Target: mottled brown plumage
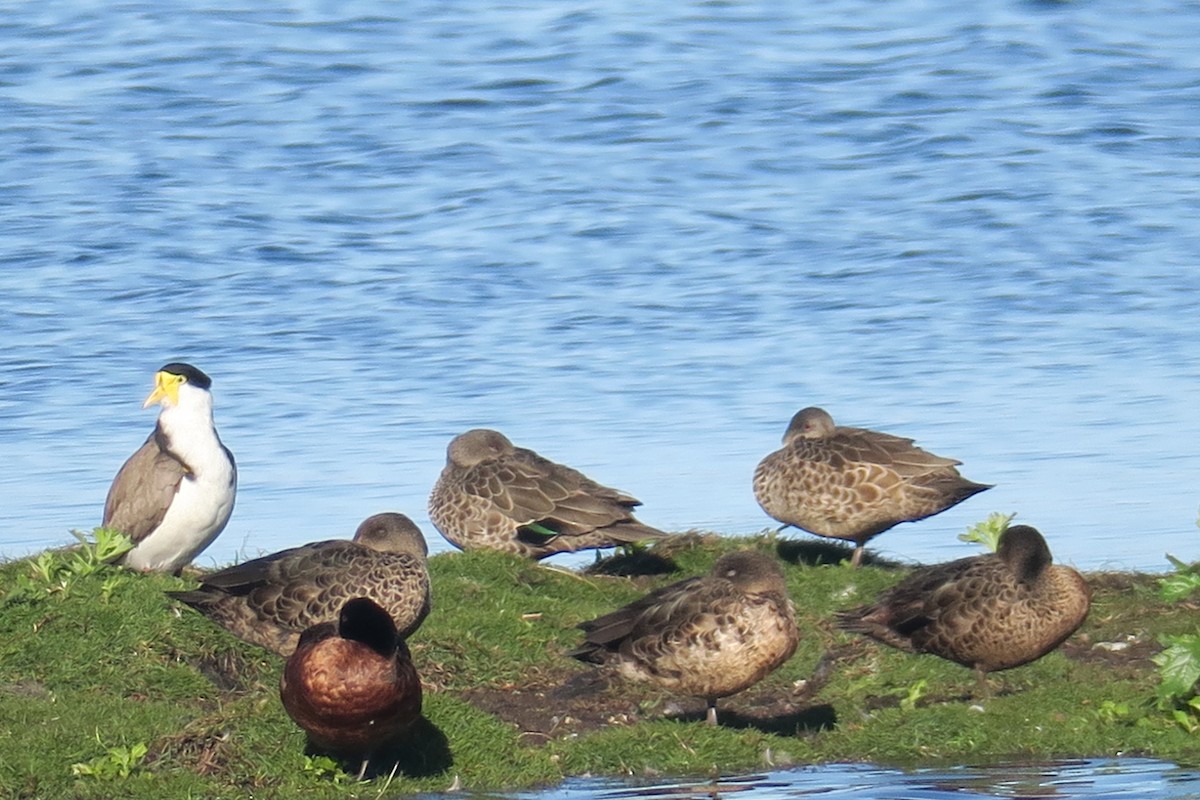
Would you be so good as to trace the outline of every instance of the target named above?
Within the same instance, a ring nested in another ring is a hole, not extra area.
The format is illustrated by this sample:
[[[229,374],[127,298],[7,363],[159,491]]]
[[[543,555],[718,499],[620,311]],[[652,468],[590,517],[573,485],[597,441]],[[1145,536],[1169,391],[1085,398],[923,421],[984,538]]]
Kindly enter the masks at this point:
[[[835,426],[832,417],[821,408],[809,407],[796,413],[783,436],[783,447],[764,458],[755,469],[753,484],[755,496],[763,510],[776,520],[821,536],[852,541],[856,546],[850,563],[858,566],[866,541],[902,522],[915,521],[941,512],[990,487],[964,479],[954,467],[962,462],[929,453],[915,446],[912,440],[865,429]]]
[[[859,633],[907,652],[932,654],[976,670],[985,693],[984,674],[1020,666],[1036,660],[1057,647],[1085,621],[1090,605],[1091,591],[1082,576],[1073,568],[1053,565],[1050,551],[1039,531],[1024,525],[1011,527],[1002,534],[997,552],[917,569],[898,585],[883,592],[875,603],[839,613],[838,622],[844,630]]]
[[[613,666],[625,679],[653,682],[672,692],[704,698],[708,704],[708,722],[716,725],[716,700],[743,691],[783,664],[795,651],[799,639],[793,604],[788,596],[782,570],[775,560],[754,551],[738,551],[720,557],[708,575],[685,580],[658,590],[622,608],[578,626],[587,633],[584,644],[568,654],[583,661]]]
[[[294,650],[301,632],[312,625],[337,619],[338,610],[350,597],[365,596],[380,604],[392,618],[402,638],[406,638],[418,628],[430,609],[430,583],[426,568],[427,545],[418,528],[403,514],[387,513],[370,516],[357,529],[353,541],[333,540],[313,543],[254,559],[205,576],[199,589],[167,593],[171,597],[183,601],[240,638],[287,656]]]
[[[633,518],[632,509],[641,504],[635,497],[596,483],[574,469],[547,460],[531,450],[515,447],[504,435],[491,429],[473,429],[454,438],[448,447],[447,462],[432,491],[428,507],[431,519],[447,541],[461,549],[494,549],[535,558],[592,548],[604,548],[668,535]]]
[[[361,597],[348,600],[339,610],[337,622],[324,622],[304,630],[294,653],[288,659],[281,678],[280,695],[287,714],[308,734],[310,749],[333,756],[362,759],[361,778],[372,754],[396,741],[420,716],[422,699],[420,679],[407,649],[387,611],[369,599]]]

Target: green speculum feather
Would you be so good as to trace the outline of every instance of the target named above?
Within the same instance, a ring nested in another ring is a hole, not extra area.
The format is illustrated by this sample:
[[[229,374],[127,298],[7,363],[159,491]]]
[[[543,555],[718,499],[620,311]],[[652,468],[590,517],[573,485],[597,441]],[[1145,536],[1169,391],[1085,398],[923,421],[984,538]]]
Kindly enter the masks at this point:
[[[521,526],[518,530],[518,538],[532,544],[545,544],[557,537],[560,533],[541,523],[535,522]]]

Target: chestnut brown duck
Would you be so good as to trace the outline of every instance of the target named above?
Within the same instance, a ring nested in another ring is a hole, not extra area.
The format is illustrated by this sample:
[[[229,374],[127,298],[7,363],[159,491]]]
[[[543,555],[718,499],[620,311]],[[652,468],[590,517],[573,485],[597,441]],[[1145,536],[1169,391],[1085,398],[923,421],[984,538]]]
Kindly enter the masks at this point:
[[[653,682],[672,692],[706,699],[708,724],[717,724],[716,701],[748,688],[782,665],[794,653],[799,639],[794,607],[787,593],[783,571],[775,560],[755,551],[735,551],[719,558],[708,575],[689,579],[664,587],[615,611],[579,625],[586,635],[584,643],[568,655],[586,662],[611,666],[624,679]]]
[[[641,501],[625,493],[597,483],[574,469],[551,461],[530,450],[514,446],[505,435],[490,429],[472,429],[452,439],[447,450],[447,462],[428,499],[431,521],[448,541],[460,549],[492,549],[540,559],[556,553],[608,547],[662,537],[668,534],[639,522],[631,512]]]
[[[1022,525],[1010,527],[1001,535],[997,552],[918,569],[894,587],[882,592],[874,604],[838,613],[838,624],[843,630],[858,633],[907,652],[932,654],[975,670],[981,694],[987,696],[986,674],[1027,664],[1051,652],[1080,627],[1089,612],[1091,592],[1084,578],[1073,568],[1052,564],[1052,555],[1042,535],[1033,527]]]
[[[421,684],[409,651],[386,610],[366,597],[348,599],[340,608],[336,622],[324,622],[306,629],[300,636],[294,653],[288,658],[280,682],[280,696],[286,712],[307,734],[310,750],[341,758],[361,759],[359,779],[365,774],[370,757],[400,738],[420,717],[422,702]]]
[[[791,525],[820,536],[848,540],[855,544],[850,564],[859,565],[867,541],[898,524],[923,519],[946,510],[991,486],[966,480],[955,467],[962,462],[930,453],[914,445],[913,440],[871,430],[835,425],[831,416],[821,408],[809,407],[796,412],[783,437],[783,447],[765,457],[756,468],[753,480],[754,495],[765,512],[786,526]]]
[[[365,595],[383,607],[404,639],[418,628],[430,610],[430,582],[426,567],[427,545],[419,529],[406,515],[382,512],[361,522],[352,540],[331,540],[311,543],[240,563],[203,577],[200,588],[166,594],[185,603],[240,638],[286,656],[292,653],[302,631],[314,624],[336,620],[339,610],[348,599]]]

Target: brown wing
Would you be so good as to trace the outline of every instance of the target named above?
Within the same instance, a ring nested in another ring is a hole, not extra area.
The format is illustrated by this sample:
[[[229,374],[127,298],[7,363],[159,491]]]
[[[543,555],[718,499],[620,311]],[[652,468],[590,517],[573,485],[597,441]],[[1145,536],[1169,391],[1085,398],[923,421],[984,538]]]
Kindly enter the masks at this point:
[[[137,544],[161,524],[183,478],[188,474],[187,467],[160,445],[157,428],[146,441],[123,465],[113,482],[107,495],[102,526],[124,532]]]
[[[348,600],[357,596],[368,596],[388,610],[404,637],[419,627],[429,609],[429,583],[423,560],[406,553],[377,552],[350,542],[333,541],[297,549],[304,551],[296,557],[278,561],[272,565],[270,579],[253,589],[246,600],[259,617],[295,630],[336,616],[338,609]]]
[[[550,461],[531,451],[518,448],[509,460],[513,467],[526,481],[536,483],[537,491],[552,507],[530,520],[565,536],[582,536],[601,529],[608,530],[614,540],[638,540],[662,534],[657,530],[641,524],[632,517],[632,510],[641,502],[628,494],[595,482],[576,470]],[[515,493],[514,497],[519,509],[528,496]],[[621,525],[631,523],[629,531],[621,531]]]
[[[380,552],[356,543],[343,540],[328,540],[286,550],[229,567],[205,577],[198,593],[179,598],[193,605],[188,597],[217,593],[239,597],[257,621],[297,632],[311,625],[334,618],[344,602],[356,596],[368,596],[386,608],[405,637],[415,631],[430,610],[429,582],[423,559],[408,553]]]
[[[655,637],[668,640],[673,638],[671,632],[695,625],[703,618],[718,619],[727,614],[741,602],[745,595],[729,581],[707,577],[698,580],[665,597],[661,601],[650,606],[640,615],[630,635],[629,639],[641,639],[647,637]]]
[[[531,472],[541,475],[567,489],[573,494],[585,494],[625,508],[631,508],[641,505],[641,501],[626,493],[599,483],[571,467],[553,462],[528,449],[516,448],[510,458]]]
[[[328,540],[291,548],[236,564],[205,576],[203,584],[217,587],[232,594],[239,594],[267,582],[286,583],[295,578],[312,572],[315,567],[326,566],[332,567],[348,561],[351,554],[360,550],[360,546],[345,540]]]
[[[708,603],[712,603],[733,592],[732,586],[727,581],[716,581],[703,577],[694,577],[661,588],[614,611],[578,625],[586,634],[585,643],[568,655],[582,660],[595,662],[604,661],[604,651],[617,651],[626,643],[648,635],[660,633],[670,627],[683,624]]]
[[[930,638],[956,624],[956,616],[963,607],[972,607],[987,600],[982,595],[1004,570],[1002,563],[992,555],[966,558],[919,569],[895,586],[883,592],[875,604],[838,613],[839,625],[845,630],[864,634],[890,645],[909,651],[922,650]]]
[[[747,616],[751,605],[771,602],[762,596],[750,599],[729,581],[706,576],[644,610],[629,633],[616,648],[622,663],[679,690],[704,696],[723,696],[745,687],[745,668],[761,678],[760,668],[752,654],[755,637],[770,635],[769,625],[755,625]]]
[[[1009,566],[996,556],[991,555],[978,558],[952,580],[946,581],[934,588],[926,602],[927,612],[931,622],[912,634],[913,643],[919,651],[933,652],[948,658],[958,648],[956,643],[978,635],[977,627],[986,625],[1014,603],[1024,591]]]
[[[517,448],[513,454],[477,465],[465,477],[463,487],[468,492],[488,499],[503,513],[519,525],[540,523],[556,533],[564,535],[579,535],[620,522],[631,519],[631,509],[640,503],[636,498],[597,483],[571,468],[550,461],[531,451]]]
[[[960,461],[935,455],[916,446],[913,440],[875,431],[840,426],[833,435],[826,440],[828,447],[849,462],[876,464],[894,469],[901,477],[907,478],[945,470],[956,472],[952,468],[959,465]]]

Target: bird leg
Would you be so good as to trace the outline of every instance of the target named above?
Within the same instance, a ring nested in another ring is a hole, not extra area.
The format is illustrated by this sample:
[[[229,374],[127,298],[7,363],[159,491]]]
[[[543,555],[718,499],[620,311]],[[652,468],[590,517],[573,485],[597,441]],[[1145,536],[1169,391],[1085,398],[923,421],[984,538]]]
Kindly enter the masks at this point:
[[[716,698],[708,699],[707,714],[706,720],[709,725],[717,726]]]
[[[991,688],[987,680],[987,673],[981,667],[977,665],[974,670],[976,675],[977,685],[977,696],[982,700],[990,699],[991,695]]]

